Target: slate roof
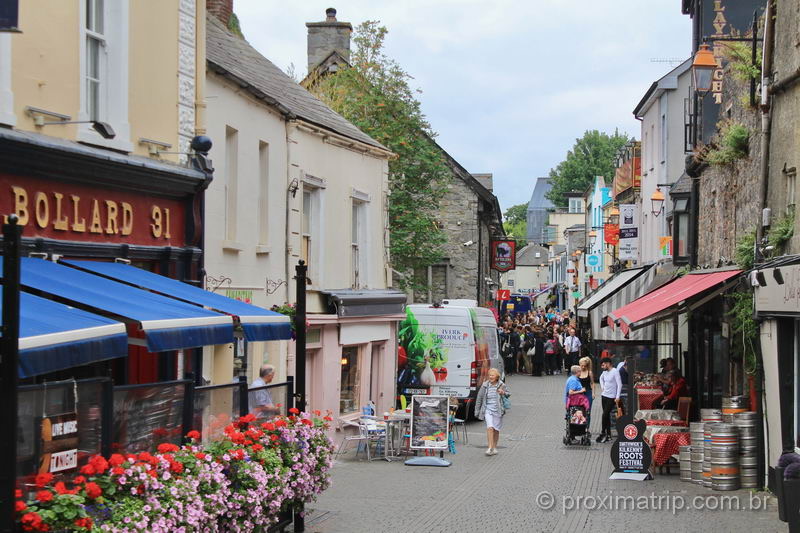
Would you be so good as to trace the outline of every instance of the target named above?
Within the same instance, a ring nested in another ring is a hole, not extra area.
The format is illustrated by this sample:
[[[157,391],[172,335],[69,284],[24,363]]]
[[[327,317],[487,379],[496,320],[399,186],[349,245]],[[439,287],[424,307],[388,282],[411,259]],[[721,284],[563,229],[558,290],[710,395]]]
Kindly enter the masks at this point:
[[[669,191],[671,195],[689,193],[691,192],[692,184],[692,178],[688,174],[684,172],[679,178],[672,186]]]
[[[552,189],[552,183],[550,177],[538,177],[533,190],[531,198],[528,205],[528,210],[539,209],[549,209],[555,206],[545,195]]]
[[[520,250],[517,254],[516,262],[517,266],[540,266],[548,263],[548,250],[543,246],[532,244],[528,244]],[[540,255],[538,258],[534,255],[538,252]]]
[[[214,17],[210,15],[207,18],[206,58],[210,69],[230,79],[270,105],[275,107],[288,118],[298,118],[352,139],[385,150],[389,150],[360,130],[302,87],[256,50],[244,39],[232,34]]]

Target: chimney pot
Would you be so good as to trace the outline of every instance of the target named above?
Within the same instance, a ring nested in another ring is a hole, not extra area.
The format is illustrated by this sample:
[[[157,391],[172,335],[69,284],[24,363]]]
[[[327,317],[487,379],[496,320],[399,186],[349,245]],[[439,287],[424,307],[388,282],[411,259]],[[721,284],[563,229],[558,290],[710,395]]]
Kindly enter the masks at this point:
[[[336,17],[337,12],[335,8],[331,7],[326,10],[326,20],[319,22],[312,22],[306,23],[308,30],[307,44],[308,60],[308,72],[321,65],[335,50],[347,63],[350,59],[350,37],[353,29],[351,24],[347,22],[339,22]]]
[[[334,22],[337,21],[336,17],[337,11],[336,9],[331,7],[326,10],[326,21],[330,22]]]

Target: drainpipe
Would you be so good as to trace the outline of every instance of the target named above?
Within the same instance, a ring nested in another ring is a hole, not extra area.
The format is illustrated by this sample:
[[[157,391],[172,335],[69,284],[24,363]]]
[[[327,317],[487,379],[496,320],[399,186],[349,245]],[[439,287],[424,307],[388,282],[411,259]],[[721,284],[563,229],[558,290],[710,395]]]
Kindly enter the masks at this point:
[[[759,248],[765,237],[765,231],[770,221],[763,216],[764,211],[767,207],[768,199],[769,153],[771,129],[770,94],[776,89],[770,86],[773,56],[774,17],[775,7],[774,0],[767,3],[765,21],[766,19],[763,47],[761,85],[762,89],[761,94],[761,157],[759,191],[759,197],[762,216],[760,222],[757,226],[755,258],[757,263],[763,259]]]
[[[762,126],[761,133],[761,171],[759,187],[762,220],[757,225],[757,236],[755,244],[755,259],[757,263],[762,259],[760,249],[761,241],[765,238],[764,233],[765,229],[763,213],[767,206],[768,190],[770,133],[771,124],[770,101],[770,95],[776,87],[770,86],[773,57],[775,25],[774,21],[776,8],[774,0],[770,0],[767,4],[765,19],[765,27],[762,58],[761,95]],[[764,369],[762,352],[759,348],[756,352],[756,375],[754,380],[756,387],[756,401],[757,420],[765,421],[764,400]],[[757,434],[757,449],[764,450],[757,463],[757,479],[762,481],[766,479],[766,473],[769,465],[765,465],[768,452],[765,447],[764,422]],[[755,297],[753,313],[755,316]]]

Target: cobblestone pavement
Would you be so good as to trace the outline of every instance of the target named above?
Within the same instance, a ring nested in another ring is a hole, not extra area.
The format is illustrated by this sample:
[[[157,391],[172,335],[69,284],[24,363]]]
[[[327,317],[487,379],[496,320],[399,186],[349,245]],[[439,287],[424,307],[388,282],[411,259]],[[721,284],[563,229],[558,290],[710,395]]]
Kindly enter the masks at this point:
[[[656,480],[644,482],[608,480],[613,469],[610,459],[610,444],[592,443],[591,448],[563,445],[563,376],[542,377],[512,376],[508,381],[512,394],[512,408],[506,415],[496,456],[484,456],[486,439],[483,423],[476,421],[468,424],[469,444],[459,444],[455,455],[445,455],[453,464],[447,468],[405,466],[402,461],[392,462],[355,460],[353,450],[342,455],[333,470],[333,484],[310,508],[306,530],[321,533],[368,532],[444,532],[615,531],[748,531],[755,532],[788,531],[787,525],[778,520],[775,500],[764,492],[716,492],[679,480],[678,474],[656,476]],[[593,434],[599,430],[601,405],[595,401],[592,420]]]

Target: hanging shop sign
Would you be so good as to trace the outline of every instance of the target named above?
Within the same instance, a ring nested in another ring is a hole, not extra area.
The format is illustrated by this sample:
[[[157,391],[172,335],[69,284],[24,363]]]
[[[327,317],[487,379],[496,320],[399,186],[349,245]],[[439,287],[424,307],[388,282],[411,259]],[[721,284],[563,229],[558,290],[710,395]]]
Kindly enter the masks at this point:
[[[619,229],[620,229],[618,224],[611,224],[609,223],[604,225],[604,242],[607,244],[613,245],[615,246],[619,244]]]
[[[498,271],[503,272],[515,269],[516,249],[516,242],[513,240],[493,240],[491,243],[491,268]]]
[[[18,26],[18,10],[19,12],[18,0],[0,0],[0,32],[15,32],[19,31]]]
[[[76,469],[78,464],[78,427],[77,412],[41,418],[40,422],[41,440],[40,444],[41,450],[40,454],[41,458],[39,473],[46,473],[63,472]]]
[[[639,244],[638,231],[638,210],[636,204],[622,204],[619,206],[620,212],[619,249],[619,259],[623,261],[638,259],[638,248]]]
[[[87,241],[103,243],[126,242],[132,244],[164,246],[170,245],[184,246],[186,210],[183,203],[172,199],[157,198],[144,194],[98,189],[92,187],[51,182],[41,179],[0,174],[0,212],[17,214],[20,225],[25,227],[25,236],[77,241]]]
[[[611,459],[615,469],[615,473],[631,473],[648,475],[652,460],[652,453],[649,445],[644,442],[644,433],[646,429],[646,420],[634,420],[632,415],[627,414],[617,419],[617,438],[612,445],[611,454]]]
[[[757,274],[763,274],[763,285],[756,280],[755,287],[755,304],[756,312],[760,314],[783,316],[800,316],[800,264],[762,269]]]
[[[449,413],[449,396],[416,395],[412,397],[411,440],[410,447],[414,449],[423,449],[444,450],[448,449],[449,427],[448,421]]]
[[[510,300],[510,296],[511,292],[509,289],[500,289],[498,290],[497,291],[497,300],[500,301],[506,301]]]
[[[590,267],[599,267],[601,264],[601,259],[600,254],[590,254],[586,255],[586,265]]]

